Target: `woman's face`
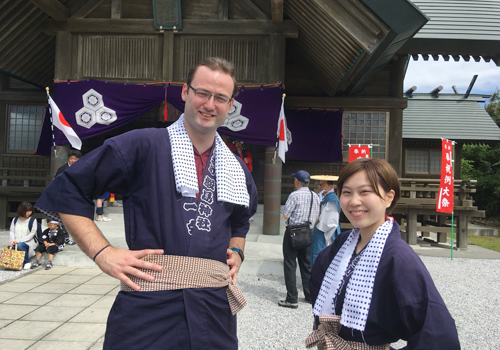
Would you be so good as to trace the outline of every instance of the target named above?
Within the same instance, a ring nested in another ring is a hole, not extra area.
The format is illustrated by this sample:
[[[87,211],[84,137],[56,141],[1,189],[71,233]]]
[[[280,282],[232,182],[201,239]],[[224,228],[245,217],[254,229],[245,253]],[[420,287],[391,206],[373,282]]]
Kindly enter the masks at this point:
[[[394,197],[394,191],[386,192],[379,186],[379,191],[382,197],[379,197],[371,185],[369,180],[364,170],[354,174],[345,181],[342,188],[339,199],[343,212],[354,227],[359,227],[361,234],[372,235],[375,231],[385,220],[386,210],[391,204]]]
[[[26,215],[23,217],[28,218],[32,215],[32,211],[26,211],[25,214]]]

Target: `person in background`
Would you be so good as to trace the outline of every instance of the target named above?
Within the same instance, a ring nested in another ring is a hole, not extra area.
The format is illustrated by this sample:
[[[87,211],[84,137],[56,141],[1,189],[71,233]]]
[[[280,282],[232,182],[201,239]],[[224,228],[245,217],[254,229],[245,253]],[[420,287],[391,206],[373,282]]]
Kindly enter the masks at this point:
[[[112,219],[104,215],[104,211],[103,206],[104,201],[110,198],[110,194],[111,193],[107,192],[97,198],[96,201],[96,216],[95,220],[97,221],[104,222],[108,222],[112,220]]]
[[[23,268],[27,270],[31,268],[30,257],[35,254],[35,249],[37,245],[35,240],[37,232],[38,224],[35,218],[32,216],[34,212],[34,208],[32,204],[28,202],[22,202],[17,209],[17,216],[12,221],[10,227],[10,241],[8,245],[10,247],[17,245],[17,249],[25,252],[25,255]],[[29,228],[31,223],[31,229]]]
[[[42,232],[42,234],[39,239],[39,243],[36,249],[36,261],[32,264],[31,268],[33,269],[41,265],[41,258],[43,252],[47,252],[48,257],[48,261],[45,268],[47,270],[51,269],[53,265],[52,261],[55,254],[63,249],[64,245],[64,233],[59,226],[59,221],[51,220],[47,222],[48,228]]]
[[[295,191],[290,194],[285,204],[284,209],[283,216],[286,221],[287,229],[285,232],[283,242],[284,276],[287,293],[286,298],[278,302],[278,306],[290,308],[298,308],[298,294],[296,280],[297,261],[298,261],[302,282],[303,290],[306,302],[311,302],[308,281],[309,281],[311,269],[310,260],[311,253],[310,246],[302,249],[294,249],[292,245],[291,238],[288,229],[288,225],[297,225],[309,222],[311,230],[318,217],[319,211],[319,200],[317,194],[309,189],[310,175],[306,170],[300,170],[290,175],[294,180]]]
[[[241,158],[251,173],[253,170],[252,157],[250,152],[245,150],[244,147],[244,143],[241,141],[237,140],[233,142],[237,150],[233,152],[236,156]]]
[[[54,178],[61,174],[62,172],[68,168],[77,161],[83,156],[82,152],[78,150],[70,150],[68,161],[67,163],[58,168],[58,170],[57,170]]]
[[[321,250],[333,243],[333,242],[340,233],[339,217],[341,208],[338,198],[333,189],[334,182],[333,179],[338,177],[330,176],[322,176],[322,178],[319,185],[324,194],[320,202],[320,213],[318,221],[315,226],[312,234],[311,255],[311,266],[313,266],[317,256]]]
[[[236,152],[236,148],[234,144],[227,135],[221,134],[220,135],[221,137],[224,142],[231,152]]]
[[[81,151],[77,150],[70,150],[68,161],[67,163],[58,168],[54,178],[58,176],[65,170],[81,158],[83,157],[83,153]],[[71,245],[75,245],[76,243],[67,232],[63,224],[61,222],[60,227],[64,234],[65,240],[65,244]]]
[[[310,285],[314,319],[313,332],[306,341],[306,347],[326,348],[326,342],[342,343],[345,348],[389,349],[390,344],[402,339],[408,342],[404,349],[449,350],[459,350],[460,346],[456,326],[427,269],[412,248],[402,240],[398,223],[389,215],[400,197],[400,186],[396,172],[386,160],[361,158],[346,165],[341,171],[337,185],[341,209],[353,226],[352,230],[344,232],[329,246],[320,252],[312,269]]]

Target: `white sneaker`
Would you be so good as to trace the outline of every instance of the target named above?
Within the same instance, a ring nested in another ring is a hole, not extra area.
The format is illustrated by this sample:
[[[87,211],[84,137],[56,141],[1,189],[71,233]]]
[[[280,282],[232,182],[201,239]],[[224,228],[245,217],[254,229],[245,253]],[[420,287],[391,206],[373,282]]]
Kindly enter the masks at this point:
[[[119,203],[120,202],[114,201],[112,206],[115,207],[123,207],[123,204]]]
[[[31,263],[29,262],[30,263],[26,263],[24,266],[24,270],[30,270],[31,268]]]
[[[107,222],[111,221],[112,219],[109,218],[103,215],[99,215],[96,217],[96,221]]]

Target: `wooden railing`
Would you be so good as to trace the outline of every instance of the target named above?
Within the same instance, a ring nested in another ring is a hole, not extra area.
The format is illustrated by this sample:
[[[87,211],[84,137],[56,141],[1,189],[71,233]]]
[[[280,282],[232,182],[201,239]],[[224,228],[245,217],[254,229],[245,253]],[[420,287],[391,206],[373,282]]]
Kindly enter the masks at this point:
[[[436,213],[436,206],[440,180],[434,179],[400,178],[401,192],[401,198],[393,211],[394,215],[401,225],[401,231],[406,232],[406,241],[411,245],[417,245],[417,235],[419,231],[424,237],[429,236],[431,232],[437,233],[437,242],[446,242],[447,236],[452,230],[450,222],[451,214]],[[459,180],[454,180],[454,217],[456,224],[454,230],[457,249],[467,249],[467,239],[468,223],[471,217],[485,217],[485,212],[473,205],[473,195],[476,191],[477,180]],[[295,190],[292,182],[282,185],[282,200],[286,200],[288,194]],[[343,229],[353,228],[348,222],[340,224]],[[317,188],[317,184],[313,182],[310,187],[313,191]]]
[[[439,191],[439,179],[423,179],[401,178],[401,198],[396,207],[393,213],[401,216],[401,230],[406,232],[407,241],[410,245],[417,244],[417,233],[421,232],[424,237],[429,235],[430,231],[437,233],[437,238],[438,242],[446,242],[447,238],[447,234],[451,233],[452,227],[448,221],[451,217],[451,214],[438,213],[436,210],[437,196]],[[454,217],[456,224],[454,231],[456,238],[456,247],[459,249],[467,249],[467,241],[468,223],[471,217],[485,217],[485,212],[473,205],[473,201],[472,194],[476,192],[475,187],[478,180],[454,180]]]
[[[2,167],[0,170],[0,229],[8,226],[8,218],[15,216],[12,206],[17,202],[26,201],[33,203],[39,198],[41,194],[52,180],[49,172],[44,170],[24,168],[8,168]]]

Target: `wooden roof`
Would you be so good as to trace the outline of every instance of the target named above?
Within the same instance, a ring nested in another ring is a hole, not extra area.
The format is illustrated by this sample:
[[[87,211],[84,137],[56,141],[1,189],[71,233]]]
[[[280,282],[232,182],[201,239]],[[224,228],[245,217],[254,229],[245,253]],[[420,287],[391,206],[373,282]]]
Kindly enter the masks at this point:
[[[456,141],[500,141],[500,129],[480,104],[485,102],[483,96],[479,95],[469,95],[467,99],[461,94],[439,94],[435,95],[427,94],[412,94],[412,97],[408,98],[408,106],[403,112],[403,139],[433,139],[437,140],[444,138]]]

